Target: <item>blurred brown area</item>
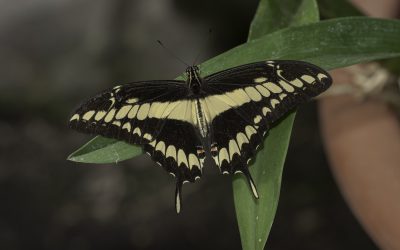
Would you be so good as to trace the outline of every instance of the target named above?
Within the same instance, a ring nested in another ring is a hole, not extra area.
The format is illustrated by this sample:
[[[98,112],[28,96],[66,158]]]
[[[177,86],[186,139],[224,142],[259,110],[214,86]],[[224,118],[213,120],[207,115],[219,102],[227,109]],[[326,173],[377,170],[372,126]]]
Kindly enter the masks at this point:
[[[68,117],[79,102],[112,85],[146,79],[173,79],[185,69],[154,42],[159,39],[186,61],[191,62],[202,47],[207,49],[202,59],[209,58],[246,41],[247,30],[257,5],[257,0],[239,1],[130,0],[99,1],[3,0],[0,4],[0,226],[0,249],[72,249],[76,250],[109,249],[242,249],[234,212],[230,178],[219,175],[215,169],[208,168],[200,183],[184,185],[183,213],[177,217],[173,204],[174,180],[164,171],[158,168],[145,156],[114,165],[79,164],[66,161],[67,155],[88,140],[90,136],[79,134],[66,128]],[[376,249],[349,211],[335,186],[322,149],[314,103],[301,108],[298,113],[284,173],[281,200],[268,244],[268,249]],[[207,43],[208,28],[214,29],[211,40]]]

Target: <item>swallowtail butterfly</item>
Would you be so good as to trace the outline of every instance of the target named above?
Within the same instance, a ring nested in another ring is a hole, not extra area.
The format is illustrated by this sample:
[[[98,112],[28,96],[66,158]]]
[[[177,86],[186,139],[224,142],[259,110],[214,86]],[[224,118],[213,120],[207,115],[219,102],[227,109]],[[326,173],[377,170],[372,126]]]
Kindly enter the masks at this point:
[[[132,144],[140,145],[153,160],[176,178],[175,204],[177,213],[181,210],[182,183],[193,182],[201,177],[205,159],[210,156],[223,174],[243,173],[246,177],[255,198],[258,198],[257,190],[248,169],[249,161],[254,157],[268,130],[283,116],[293,109],[324,91],[330,86],[332,80],[326,71],[314,65],[300,61],[280,61],[267,61],[252,63],[228,69],[202,78],[197,65],[186,68],[186,81],[167,80],[142,81],[113,87],[90,99],[78,108],[69,121],[70,127],[81,132],[100,135],[125,141]]]

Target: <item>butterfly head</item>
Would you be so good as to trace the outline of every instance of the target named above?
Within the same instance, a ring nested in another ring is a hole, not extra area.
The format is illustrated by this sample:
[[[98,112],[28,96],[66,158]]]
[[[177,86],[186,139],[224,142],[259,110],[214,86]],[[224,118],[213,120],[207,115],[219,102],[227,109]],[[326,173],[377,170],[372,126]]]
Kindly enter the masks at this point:
[[[200,75],[200,71],[198,66],[194,65],[195,66],[189,66],[186,70],[186,75],[187,79],[186,82],[189,88],[191,89],[194,94],[198,94],[199,93],[201,88],[202,82]]]

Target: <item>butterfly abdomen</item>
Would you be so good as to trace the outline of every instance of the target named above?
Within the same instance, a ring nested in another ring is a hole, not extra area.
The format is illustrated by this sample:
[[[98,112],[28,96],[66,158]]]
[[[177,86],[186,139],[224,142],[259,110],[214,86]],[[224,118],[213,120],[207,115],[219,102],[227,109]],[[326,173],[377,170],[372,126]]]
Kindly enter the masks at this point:
[[[203,105],[201,100],[197,98],[194,103],[195,116],[194,117],[195,121],[194,121],[198,128],[201,136],[204,138],[206,138],[209,134],[210,129],[209,122],[205,113],[204,105]]]

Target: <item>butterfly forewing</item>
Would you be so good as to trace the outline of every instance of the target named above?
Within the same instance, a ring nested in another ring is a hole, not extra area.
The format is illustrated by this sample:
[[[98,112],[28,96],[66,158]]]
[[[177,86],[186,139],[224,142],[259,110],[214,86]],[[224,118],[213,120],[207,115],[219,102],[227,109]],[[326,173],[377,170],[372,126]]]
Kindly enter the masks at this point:
[[[183,96],[187,95],[188,90],[182,81],[151,81],[149,82],[140,82],[118,86],[111,89],[107,90],[84,103],[76,110],[69,123],[70,127],[82,132],[100,135],[125,141],[129,143],[138,144],[144,144],[152,141],[162,127],[165,119],[158,119],[161,117],[166,116],[170,109],[167,103],[179,100]]]

